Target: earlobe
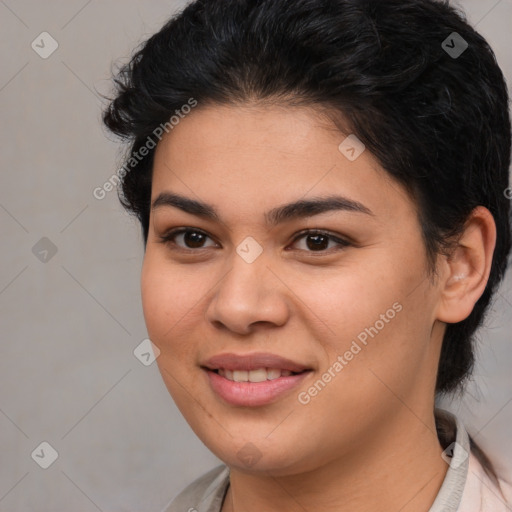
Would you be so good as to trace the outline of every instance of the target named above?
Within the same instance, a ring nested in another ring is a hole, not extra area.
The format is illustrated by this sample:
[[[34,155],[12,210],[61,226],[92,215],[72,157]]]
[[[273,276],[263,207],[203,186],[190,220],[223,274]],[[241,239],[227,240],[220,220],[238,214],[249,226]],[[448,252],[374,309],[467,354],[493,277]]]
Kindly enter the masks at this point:
[[[464,230],[451,254],[445,257],[443,262],[445,269],[444,277],[441,282],[441,294],[437,314],[437,319],[447,323],[457,323],[468,317],[476,303],[484,291],[489,277],[496,240],[496,228],[493,216],[488,209],[482,206],[477,206],[468,217]]]

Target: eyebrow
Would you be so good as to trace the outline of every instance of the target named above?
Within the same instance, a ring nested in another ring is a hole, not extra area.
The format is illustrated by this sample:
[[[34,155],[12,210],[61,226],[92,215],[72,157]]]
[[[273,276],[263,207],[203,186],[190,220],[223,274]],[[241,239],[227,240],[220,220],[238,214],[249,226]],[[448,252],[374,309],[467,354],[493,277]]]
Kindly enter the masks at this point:
[[[373,212],[361,203],[357,201],[341,196],[330,196],[304,200],[300,200],[277,207],[269,211],[265,215],[266,223],[274,226],[290,220],[309,217],[331,211],[345,211],[356,212],[374,216]],[[218,213],[212,205],[174,193],[168,192],[161,192],[153,202],[151,208],[153,211],[162,207],[175,207],[187,213],[209,220],[221,222],[221,219]]]

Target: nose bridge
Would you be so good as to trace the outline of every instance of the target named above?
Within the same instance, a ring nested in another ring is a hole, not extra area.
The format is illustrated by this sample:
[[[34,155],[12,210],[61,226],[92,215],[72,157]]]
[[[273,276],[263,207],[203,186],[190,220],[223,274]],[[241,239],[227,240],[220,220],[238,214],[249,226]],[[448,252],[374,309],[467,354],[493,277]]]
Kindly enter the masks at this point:
[[[259,322],[268,322],[280,325],[285,321],[287,309],[283,295],[278,292],[279,284],[272,272],[267,268],[269,261],[260,244],[253,239],[246,239],[237,246],[230,260],[230,268],[218,284],[207,311],[207,317],[212,322],[220,322],[232,330],[246,333],[252,323]]]
[[[265,300],[265,296],[268,296],[268,278],[272,275],[267,268],[268,262],[267,254],[263,252],[263,248],[258,244],[261,250],[257,249],[253,242],[244,241],[238,245],[230,260],[231,268],[225,277],[219,284],[218,295],[222,294],[222,298],[226,300],[233,300],[246,307],[251,307]]]

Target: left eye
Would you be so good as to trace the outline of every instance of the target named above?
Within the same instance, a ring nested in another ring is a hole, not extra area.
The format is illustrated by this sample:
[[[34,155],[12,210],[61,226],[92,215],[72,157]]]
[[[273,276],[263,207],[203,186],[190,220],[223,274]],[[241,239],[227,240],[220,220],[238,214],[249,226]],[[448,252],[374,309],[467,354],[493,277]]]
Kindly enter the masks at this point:
[[[309,231],[301,234],[294,239],[294,243],[301,239],[305,239],[305,244],[307,248],[313,252],[327,252],[324,250],[328,249],[329,242],[334,242],[338,247],[338,249],[343,249],[351,244],[347,241],[325,232],[319,231]]]
[[[201,249],[218,245],[212,240],[213,245],[205,246],[204,243],[206,239],[211,239],[207,234],[197,229],[185,228],[179,228],[168,232],[159,238],[162,243],[174,245],[181,249],[188,250]],[[310,252],[326,252],[329,247],[329,243],[334,243],[340,249],[347,247],[350,243],[329,233],[320,231],[305,231],[294,238],[293,245],[304,238],[306,249],[301,249]],[[184,246],[175,241],[180,237]]]

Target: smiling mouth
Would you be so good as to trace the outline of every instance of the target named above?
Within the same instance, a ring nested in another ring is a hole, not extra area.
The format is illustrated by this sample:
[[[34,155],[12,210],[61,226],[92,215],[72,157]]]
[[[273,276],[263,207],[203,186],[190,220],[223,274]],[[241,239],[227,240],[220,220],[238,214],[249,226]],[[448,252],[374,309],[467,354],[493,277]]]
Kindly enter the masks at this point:
[[[212,391],[226,403],[236,407],[257,407],[271,404],[286,396],[303,381],[313,371],[309,369],[297,371],[286,369],[264,367],[247,370],[243,369],[210,368],[202,367]]]
[[[257,383],[269,380],[269,381],[277,379],[281,377],[288,377],[293,375],[297,375],[304,372],[293,372],[289,370],[272,368],[261,368],[248,371],[249,370],[232,370],[220,368],[213,371],[222,377],[234,382],[248,382]]]

